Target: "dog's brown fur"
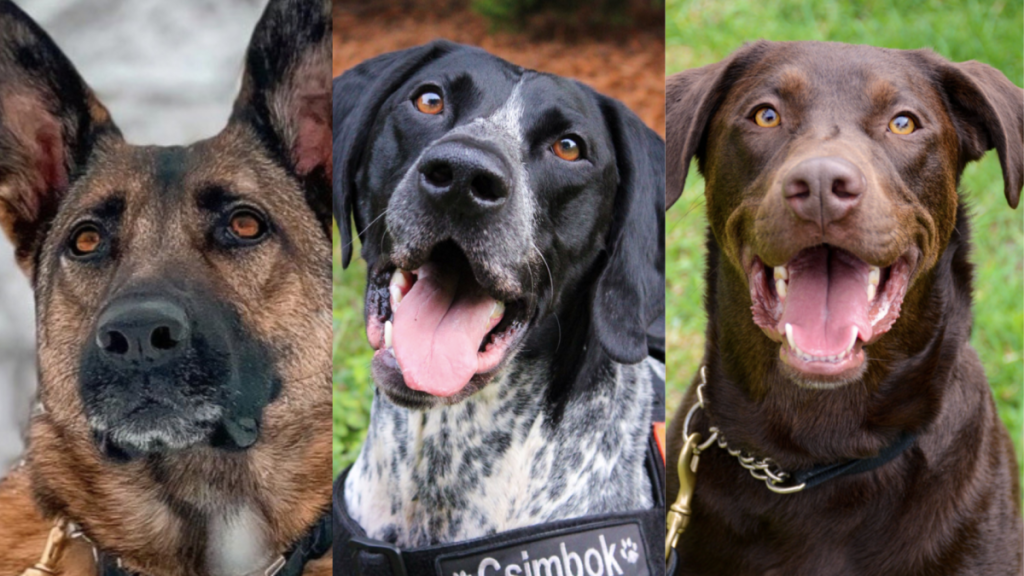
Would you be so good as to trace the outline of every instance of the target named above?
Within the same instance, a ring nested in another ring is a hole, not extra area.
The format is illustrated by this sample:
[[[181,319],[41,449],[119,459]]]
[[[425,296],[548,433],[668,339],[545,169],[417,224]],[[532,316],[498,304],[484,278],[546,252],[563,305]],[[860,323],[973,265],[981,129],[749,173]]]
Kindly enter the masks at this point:
[[[0,575],[17,575],[37,561],[54,518],[62,514],[76,522],[105,553],[121,558],[127,569],[151,576],[203,575],[205,536],[196,532],[196,518],[232,503],[247,502],[267,524],[268,548],[283,551],[306,532],[328,508],[330,497],[330,198],[330,9],[328,0],[303,2],[272,2],[257,28],[248,55],[242,90],[229,123],[219,135],[187,147],[137,147],[125,143],[103,107],[43,31],[9,3],[0,4],[0,223],[15,245],[19,264],[32,279],[37,303],[41,412],[32,419],[26,464],[0,483]],[[245,451],[230,452],[202,446],[116,465],[100,456],[83,412],[78,370],[83,344],[93,337],[98,310],[110,296],[129,284],[175,278],[232,304],[246,332],[273,353],[274,368],[282,383],[280,393],[263,411],[259,442]],[[274,222],[274,237],[245,253],[213,249],[206,238],[210,220],[197,205],[198,194],[217,185],[262,208]],[[114,197],[122,197],[125,209],[113,265],[95,267],[70,265],[62,257],[72,223],[82,210]],[[62,567],[65,575],[95,573],[90,547],[75,540]],[[330,574],[331,554],[307,567],[306,574]]]
[[[979,359],[969,344],[971,279],[967,215],[957,188],[964,165],[994,148],[1002,164],[1007,201],[1016,207],[1024,174],[1024,92],[995,70],[977,62],[953,64],[928,51],[898,51],[840,44],[759,42],[744,47],[722,62],[668,78],[668,201],[679,197],[691,159],[696,156],[705,179],[709,220],[707,273],[706,409],[698,411],[690,428],[707,438],[709,424],[721,429],[732,448],[772,459],[785,470],[801,470],[838,461],[874,456],[906,430],[918,434],[915,444],[890,463],[874,471],[839,478],[794,495],[774,495],[724,451],[714,446],[700,455],[691,521],[679,544],[679,574],[893,575],[1020,574],[1022,537],[1016,462],[1008,432],[999,420]],[[751,288],[744,270],[746,251],[754,251],[769,267],[784,264],[799,249],[823,242],[842,246],[874,265],[885,266],[907,250],[919,252],[900,316],[888,333],[865,347],[868,363],[862,375],[838,388],[817,390],[799,386],[779,358],[779,347],[751,319]],[[814,154],[841,154],[863,171],[867,185],[859,210],[824,230],[793,221],[779,192],[779,176],[797,161]],[[885,140],[884,125],[907,101],[926,118],[926,129],[914,140]],[[786,122],[778,131],[756,130],[744,106],[759,93],[771,93]],[[669,496],[674,497],[680,487],[674,465],[681,451],[683,418],[696,399],[692,385],[669,430]]]

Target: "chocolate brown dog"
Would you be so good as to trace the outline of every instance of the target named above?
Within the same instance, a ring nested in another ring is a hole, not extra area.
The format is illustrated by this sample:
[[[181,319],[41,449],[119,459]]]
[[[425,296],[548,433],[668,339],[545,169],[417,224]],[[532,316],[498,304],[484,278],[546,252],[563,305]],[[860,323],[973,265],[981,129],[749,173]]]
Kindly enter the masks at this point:
[[[331,573],[330,524],[330,353],[330,6],[327,0],[272,0],[257,26],[246,57],[242,87],[225,130],[213,138],[183,148],[127,145],[108,113],[50,38],[10,1],[0,1],[0,223],[16,248],[18,261],[32,282],[36,294],[41,411],[32,419],[30,447],[25,464],[0,484],[0,575],[16,575],[39,562],[39,571],[71,575],[128,573],[159,576]],[[55,547],[57,557],[43,557],[44,546]]]
[[[964,166],[994,147],[1001,163],[1008,203],[1016,208],[1024,179],[1024,92],[996,70],[979,62],[951,63],[928,50],[904,51],[838,44],[756,42],[720,62],[668,78],[668,202],[679,198],[691,159],[696,156],[705,179],[709,221],[706,306],[708,317],[703,408],[694,409],[687,433],[718,437],[699,454],[691,520],[678,545],[678,574],[878,575],[1020,574],[1022,537],[1016,464],[1009,435],[1000,422],[978,357],[968,343],[971,326],[971,276],[967,210],[957,188]],[[685,417],[696,401],[697,376],[669,432],[669,463],[680,457]],[[755,479],[725,447],[764,465]],[[674,466],[670,466],[669,501],[680,487]]]

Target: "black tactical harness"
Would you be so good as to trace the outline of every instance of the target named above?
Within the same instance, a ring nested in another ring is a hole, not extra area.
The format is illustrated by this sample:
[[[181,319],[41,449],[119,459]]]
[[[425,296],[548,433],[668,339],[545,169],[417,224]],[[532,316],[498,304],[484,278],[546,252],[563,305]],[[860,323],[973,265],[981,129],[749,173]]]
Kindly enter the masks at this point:
[[[322,557],[331,550],[332,542],[332,513],[328,511],[319,518],[302,539],[293,544],[291,548],[274,564],[266,570],[265,576],[301,576],[306,565],[310,562]],[[97,576],[137,576],[122,568],[116,558],[97,552]]]
[[[648,438],[645,460],[645,470],[650,481],[654,505],[650,510],[601,514],[525,527],[471,540],[411,549],[400,549],[389,543],[369,538],[347,511],[344,494],[344,484],[351,467],[342,472],[335,482],[333,501],[334,533],[338,536],[334,554],[333,576],[503,576],[510,573],[519,576],[584,576],[589,573],[622,576],[663,576],[665,572],[664,552],[665,526],[665,471],[663,455],[654,432]],[[664,386],[655,384],[655,404],[651,418],[656,422],[664,422]]]

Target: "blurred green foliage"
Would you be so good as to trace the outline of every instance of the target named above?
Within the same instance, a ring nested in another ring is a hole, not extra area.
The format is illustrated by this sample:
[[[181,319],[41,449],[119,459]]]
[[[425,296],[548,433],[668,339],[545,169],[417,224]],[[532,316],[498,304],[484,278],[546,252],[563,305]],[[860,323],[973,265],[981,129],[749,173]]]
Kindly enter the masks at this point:
[[[953,61],[978,60],[1000,69],[1018,86],[1024,85],[1024,1],[988,2],[969,0],[757,1],[668,0],[666,11],[666,74],[719,61],[747,41],[763,38],[774,40],[827,40],[904,49],[930,47]],[[972,343],[981,357],[1002,418],[1014,438],[1019,462],[1022,455],[1022,383],[1024,379],[1024,210],[1011,211],[1005,202],[999,161],[993,151],[966,169],[960,188],[972,209],[973,261],[976,267]],[[667,215],[668,391],[669,414],[677,406],[702,358],[706,319],[702,305],[705,231],[704,183],[693,164],[682,197]]]
[[[348,269],[342,270],[340,260],[340,237],[335,226],[333,237],[333,420],[333,472],[335,476],[355,460],[362,444],[368,424],[373,388],[370,369],[373,352],[365,337],[365,328],[362,311],[365,276],[365,263],[358,257],[358,245],[354,251],[356,256]]]

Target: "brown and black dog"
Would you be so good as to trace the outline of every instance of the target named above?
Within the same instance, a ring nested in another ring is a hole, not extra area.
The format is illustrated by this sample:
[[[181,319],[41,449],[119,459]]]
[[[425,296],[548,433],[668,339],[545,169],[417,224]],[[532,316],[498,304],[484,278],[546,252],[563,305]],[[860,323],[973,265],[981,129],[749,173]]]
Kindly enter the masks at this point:
[[[964,166],[994,147],[1001,162],[1007,201],[1016,208],[1024,178],[1024,92],[995,69],[977,62],[952,63],[927,50],[905,51],[829,43],[761,43],[747,45],[719,63],[671,76],[667,83],[668,203],[678,199],[693,156],[705,178],[708,218],[706,381],[704,409],[695,411],[689,430],[707,439],[712,425],[729,448],[774,463],[770,468],[794,473],[829,464],[878,457],[884,448],[912,439],[893,459],[873,470],[844,475],[794,494],[776,494],[725,450],[711,444],[699,456],[691,522],[679,541],[678,575],[1020,575],[1022,536],[1016,463],[1009,434],[999,419],[978,357],[968,342],[971,326],[971,276],[967,211],[957,186]],[[669,431],[669,461],[674,463],[681,452],[684,416],[697,399],[692,386]],[[670,501],[680,486],[673,464],[669,480]]]
[[[50,530],[58,518],[76,526],[57,569],[65,576],[95,574],[94,552],[128,572],[152,576],[261,574],[322,520],[329,507],[331,489],[330,346],[330,8],[328,0],[272,0],[258,23],[246,57],[242,86],[226,128],[215,137],[183,148],[127,145],[107,112],[52,40],[10,1],[0,1],[0,224],[15,245],[19,264],[32,281],[36,295],[41,409],[32,421],[26,463],[0,484],[0,575],[17,575],[39,561]],[[305,574],[330,574],[330,554],[305,565]]]

